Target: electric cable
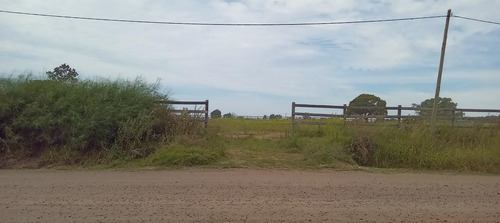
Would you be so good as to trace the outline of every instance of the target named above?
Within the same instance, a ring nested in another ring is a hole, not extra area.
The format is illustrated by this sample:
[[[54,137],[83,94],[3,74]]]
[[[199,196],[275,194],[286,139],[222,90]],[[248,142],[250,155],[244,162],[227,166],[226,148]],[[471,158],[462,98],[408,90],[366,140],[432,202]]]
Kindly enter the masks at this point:
[[[151,24],[174,25],[206,26],[306,26],[329,25],[358,24],[367,23],[393,22],[400,21],[420,20],[447,17],[445,15],[414,17],[400,18],[384,19],[366,20],[348,21],[326,22],[313,22],[291,23],[216,23],[194,22],[181,22],[159,21],[140,20],[118,19],[102,18],[61,15],[49,14],[33,13],[14,11],[0,10],[1,13],[5,13],[22,15],[35,16],[48,17],[68,19],[89,20],[100,21],[115,22],[136,23]]]
[[[454,15],[451,16],[454,17],[462,19],[469,20],[473,21],[486,23],[500,25],[500,22],[497,22],[485,20],[472,18],[460,16]]]

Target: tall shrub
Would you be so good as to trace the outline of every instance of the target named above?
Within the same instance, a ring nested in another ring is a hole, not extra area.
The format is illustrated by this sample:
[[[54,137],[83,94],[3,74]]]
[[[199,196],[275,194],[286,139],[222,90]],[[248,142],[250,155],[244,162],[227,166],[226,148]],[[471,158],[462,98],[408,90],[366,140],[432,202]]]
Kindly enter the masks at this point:
[[[64,149],[76,151],[82,154],[94,152],[105,152],[113,149],[120,151],[114,158],[123,157],[130,158],[143,157],[152,152],[155,144],[167,142],[177,135],[179,127],[175,124],[179,122],[168,107],[157,105],[157,100],[167,100],[167,95],[157,93],[158,84],[148,84],[139,79],[132,81],[110,81],[106,80],[69,82],[46,80],[38,80],[31,78],[21,78],[17,79],[0,79],[0,98],[2,102],[0,106],[0,155],[10,153],[22,154],[30,156],[37,156],[47,149]]]

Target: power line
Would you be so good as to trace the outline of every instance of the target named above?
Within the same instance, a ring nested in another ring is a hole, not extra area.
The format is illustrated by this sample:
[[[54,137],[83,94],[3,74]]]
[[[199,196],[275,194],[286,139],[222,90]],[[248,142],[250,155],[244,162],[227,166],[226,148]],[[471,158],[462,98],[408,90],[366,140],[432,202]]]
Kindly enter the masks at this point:
[[[172,25],[179,25],[202,26],[306,26],[329,25],[358,24],[367,23],[372,23],[391,22],[402,21],[419,20],[439,18],[446,17],[446,15],[430,16],[417,17],[397,18],[387,19],[365,20],[350,21],[328,22],[313,22],[291,23],[216,23],[194,22],[180,22],[158,21],[139,20],[117,19],[102,18],[73,16],[61,15],[47,14],[33,13],[14,11],[0,10],[1,13],[5,13],[22,15],[35,16],[48,17],[68,19],[89,20],[98,21],[117,22],[132,23],[153,24]]]
[[[452,16],[458,18],[462,19],[474,21],[486,23],[500,25],[500,22],[496,22],[485,20],[478,19],[466,17],[454,15]]]

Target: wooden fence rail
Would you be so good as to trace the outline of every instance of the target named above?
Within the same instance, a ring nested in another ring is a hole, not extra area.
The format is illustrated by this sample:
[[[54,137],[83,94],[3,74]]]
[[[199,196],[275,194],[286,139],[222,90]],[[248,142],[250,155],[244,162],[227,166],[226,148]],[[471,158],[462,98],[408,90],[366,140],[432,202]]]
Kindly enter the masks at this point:
[[[397,115],[371,115],[367,116],[361,115],[347,115],[347,109],[364,109],[375,110],[381,108],[375,107],[349,106],[345,105],[326,105],[304,104],[298,104],[292,101],[292,113],[291,118],[292,122],[292,126],[296,124],[296,116],[309,117],[336,118],[342,118],[346,120],[350,118],[380,118],[384,119],[388,118],[393,119],[397,119],[397,124],[401,126],[402,119],[415,119],[428,118],[424,116],[415,116],[417,115],[410,116],[402,115],[402,111],[421,111],[432,110],[432,108],[426,108],[404,107],[400,105],[396,107],[385,107],[386,110],[390,111],[392,110],[397,111]],[[450,116],[445,116],[451,120],[451,123],[454,127],[457,117],[454,115],[458,112],[467,112],[490,113],[500,113],[500,109],[474,109],[452,108],[442,108],[437,111],[448,111],[451,113]],[[336,109],[342,109],[342,114],[340,115],[335,114],[319,113],[300,112],[296,112],[296,108],[313,108]],[[319,124],[314,122],[305,122],[304,124]],[[489,119],[482,117],[485,120],[489,120]],[[494,120],[500,120],[500,117]],[[470,117],[471,120],[476,118]]]
[[[192,114],[204,114],[204,119],[202,120],[204,123],[205,128],[208,128],[209,112],[209,100],[204,100],[206,101],[158,101],[159,104],[176,105],[203,105],[205,109],[201,110],[171,110],[174,112],[180,114],[185,114],[183,113]]]

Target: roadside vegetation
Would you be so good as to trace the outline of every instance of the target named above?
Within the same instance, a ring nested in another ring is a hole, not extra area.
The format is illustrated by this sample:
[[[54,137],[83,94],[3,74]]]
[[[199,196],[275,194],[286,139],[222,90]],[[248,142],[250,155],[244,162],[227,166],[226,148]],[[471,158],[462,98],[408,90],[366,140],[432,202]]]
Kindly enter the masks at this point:
[[[221,168],[255,168],[310,169],[332,168],[339,169],[356,169],[360,166],[425,170],[470,171],[500,174],[500,125],[480,124],[465,128],[440,125],[434,129],[429,129],[425,123],[408,123],[398,127],[387,123],[367,125],[365,119],[346,121],[339,119],[307,120],[311,122],[323,122],[327,125],[296,125],[293,129],[289,119],[238,119],[231,115],[223,115],[219,110],[214,118],[210,119],[208,130],[194,116],[173,114],[172,108],[157,101],[168,100],[170,96],[158,93],[158,84],[149,84],[139,79],[133,81],[87,80],[78,80],[74,69],[70,78],[53,75],[50,79],[29,77],[0,78],[0,168],[83,167],[124,168],[128,167],[139,168],[148,167],[152,168],[198,166]]]
[[[436,170],[478,171],[479,172],[500,173],[500,126],[492,126],[481,124],[467,128],[454,127],[442,125],[432,129],[423,124],[408,125],[401,128],[393,126],[367,126],[353,123],[344,127],[346,136],[344,144],[353,154],[353,158],[359,165],[387,168],[402,168]]]
[[[417,123],[405,124],[400,127],[383,123],[375,125],[366,125],[365,120],[345,121],[338,119],[312,120],[318,122],[323,122],[327,125],[298,125],[292,132],[290,128],[290,120],[283,119],[277,120],[215,119],[210,122],[210,126],[219,128],[220,133],[230,142],[227,151],[228,162],[238,166],[318,169],[319,168],[344,168],[351,169],[360,166],[386,168],[399,168],[419,170],[434,170],[493,173],[500,174],[500,125],[480,124],[470,127],[453,127],[445,125],[439,125],[434,130],[429,128],[426,123]]]
[[[167,100],[168,96],[157,93],[158,84],[148,84],[139,79],[133,81],[85,80],[55,80],[39,79],[31,77],[21,77],[16,79],[7,77],[0,80],[0,155],[3,165],[15,165],[32,160],[36,160],[27,164],[32,167],[58,165],[84,165],[104,164],[119,161],[127,161],[147,157],[161,148],[173,145],[179,137],[201,135],[201,128],[198,121],[188,116],[177,116],[173,114],[168,106],[157,104],[158,100]]]

